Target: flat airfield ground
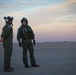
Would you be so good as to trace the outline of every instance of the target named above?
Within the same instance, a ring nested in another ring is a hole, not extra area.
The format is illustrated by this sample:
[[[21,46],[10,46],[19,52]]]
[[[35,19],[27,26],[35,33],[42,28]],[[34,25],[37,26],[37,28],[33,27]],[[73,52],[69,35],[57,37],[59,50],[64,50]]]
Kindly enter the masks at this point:
[[[40,67],[36,68],[31,68],[33,67],[29,68],[24,68],[24,65],[22,61],[22,48],[19,47],[18,44],[15,43],[13,47],[13,50],[11,62],[11,66],[15,68],[15,69],[14,71],[10,73],[6,72],[3,71],[4,63],[4,52],[2,44],[0,42],[0,75],[76,75],[76,43],[69,42],[68,44],[68,42],[66,43],[64,42],[63,44],[62,42],[60,43],[56,42],[58,43],[38,43],[34,48],[35,58],[38,65],[39,63]],[[30,66],[29,52],[28,50],[28,58],[29,64]]]

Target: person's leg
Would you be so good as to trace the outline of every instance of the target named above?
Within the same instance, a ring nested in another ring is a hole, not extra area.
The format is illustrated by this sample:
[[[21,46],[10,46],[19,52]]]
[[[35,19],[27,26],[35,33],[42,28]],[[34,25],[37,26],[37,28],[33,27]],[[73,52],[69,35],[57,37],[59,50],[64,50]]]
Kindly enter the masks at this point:
[[[28,47],[30,55],[30,59],[31,65],[36,63],[34,55],[34,50],[32,42],[29,42],[29,46]]]
[[[11,71],[14,70],[10,67],[11,63],[10,65],[11,61],[12,51],[12,43],[4,42],[3,47],[4,45],[4,71]]]
[[[39,65],[37,65],[35,59],[34,54],[34,50],[32,42],[29,42],[29,47],[30,57],[31,63],[31,67],[39,67]]]
[[[23,58],[22,56],[23,62],[26,68],[29,68],[28,63],[27,52],[28,46],[27,48],[28,44],[24,41],[22,42],[23,54]]]
[[[11,60],[13,49],[13,42],[11,42],[9,48],[10,52],[9,50],[9,65],[10,67],[9,68],[13,70],[15,69],[11,67]]]

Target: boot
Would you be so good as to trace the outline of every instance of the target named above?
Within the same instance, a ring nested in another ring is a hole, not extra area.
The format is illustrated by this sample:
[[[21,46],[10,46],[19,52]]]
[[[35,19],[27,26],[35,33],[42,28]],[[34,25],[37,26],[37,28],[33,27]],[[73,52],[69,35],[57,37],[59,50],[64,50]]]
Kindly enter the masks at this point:
[[[5,70],[4,68],[4,72],[10,72],[14,71],[10,68],[6,68]]]
[[[25,68],[30,68],[30,66],[29,65],[25,65]]]
[[[39,65],[37,64],[32,64],[31,67],[39,67]]]
[[[15,69],[11,67],[10,67],[9,68],[13,70]]]

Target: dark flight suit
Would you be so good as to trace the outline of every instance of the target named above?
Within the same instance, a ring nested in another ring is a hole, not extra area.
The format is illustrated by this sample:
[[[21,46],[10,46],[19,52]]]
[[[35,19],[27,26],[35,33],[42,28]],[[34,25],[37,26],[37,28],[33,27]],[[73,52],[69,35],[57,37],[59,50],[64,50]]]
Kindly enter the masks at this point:
[[[4,38],[3,44],[4,50],[4,69],[5,69],[9,68],[11,64],[10,63],[12,54],[13,46],[13,30],[11,25],[7,24],[3,27],[2,32],[2,33],[1,37]]]
[[[30,57],[31,65],[36,63],[34,56],[34,50],[33,46],[32,39],[34,39],[34,35],[33,31],[30,26],[26,25],[26,26],[21,25],[21,26],[18,30],[17,39],[20,43],[20,38],[22,40],[22,44],[23,52],[23,63],[26,65],[28,65],[27,50],[29,49]]]

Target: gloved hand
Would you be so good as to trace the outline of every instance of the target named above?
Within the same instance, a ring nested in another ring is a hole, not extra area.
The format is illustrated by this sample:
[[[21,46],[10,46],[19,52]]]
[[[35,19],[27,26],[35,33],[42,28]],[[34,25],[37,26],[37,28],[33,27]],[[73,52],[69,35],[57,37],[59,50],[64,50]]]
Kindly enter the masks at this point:
[[[19,41],[19,47],[23,46],[22,45],[21,41],[20,43]]]
[[[33,41],[34,47],[36,44],[36,42],[34,38]]]

